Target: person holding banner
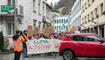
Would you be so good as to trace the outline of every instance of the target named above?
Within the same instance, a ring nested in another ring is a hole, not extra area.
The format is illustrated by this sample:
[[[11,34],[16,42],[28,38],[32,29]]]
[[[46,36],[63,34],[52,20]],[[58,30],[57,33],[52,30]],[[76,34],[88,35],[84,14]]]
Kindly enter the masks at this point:
[[[23,42],[23,53],[25,59],[27,56],[27,48],[26,43],[28,39],[27,30],[24,30],[23,35],[23,39],[24,37],[25,42]]]
[[[16,35],[13,36],[14,49],[15,54],[14,55],[14,60],[20,60],[21,53],[23,49],[23,44],[21,44],[25,41],[24,40],[21,35],[21,31],[20,30],[16,30]]]

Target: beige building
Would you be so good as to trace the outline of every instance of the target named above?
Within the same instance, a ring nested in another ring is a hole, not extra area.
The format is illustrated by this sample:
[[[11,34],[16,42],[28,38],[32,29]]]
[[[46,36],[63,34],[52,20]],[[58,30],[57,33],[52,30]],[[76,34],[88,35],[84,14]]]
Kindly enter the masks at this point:
[[[87,33],[95,33],[105,38],[105,0],[81,0],[81,11],[82,9],[81,17],[82,21],[81,19],[81,26],[82,32]]]

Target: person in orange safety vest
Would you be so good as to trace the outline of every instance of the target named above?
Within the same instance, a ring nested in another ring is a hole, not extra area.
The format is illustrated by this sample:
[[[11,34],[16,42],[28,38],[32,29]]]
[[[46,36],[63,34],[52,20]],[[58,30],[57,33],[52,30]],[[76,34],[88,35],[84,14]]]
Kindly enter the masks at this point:
[[[23,37],[21,35],[21,31],[17,30],[16,31],[16,35],[13,36],[14,49],[15,54],[14,55],[14,60],[20,60],[21,53],[23,49],[23,42],[25,41]]]

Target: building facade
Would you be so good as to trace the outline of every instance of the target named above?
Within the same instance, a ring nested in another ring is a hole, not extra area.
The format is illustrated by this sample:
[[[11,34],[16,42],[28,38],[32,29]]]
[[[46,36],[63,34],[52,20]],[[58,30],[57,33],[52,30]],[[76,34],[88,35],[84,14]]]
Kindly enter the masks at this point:
[[[0,0],[0,27],[0,31],[2,31],[4,35],[4,37],[10,39],[10,44],[12,44],[12,38],[10,38],[14,35],[15,31],[16,30],[18,29],[23,31],[24,30],[25,30],[29,27],[27,26],[32,26],[34,30],[34,27],[37,27],[35,26],[39,27],[40,32],[42,32],[42,28],[44,27],[51,26],[51,14],[50,16],[51,11],[51,7],[46,3],[48,1],[46,0],[24,0],[26,1],[22,0],[7,0],[3,1],[5,0]],[[3,12],[1,11],[2,9],[1,10],[2,5],[12,5],[16,7],[12,10],[8,12]]]
[[[94,33],[95,33],[105,38],[105,0],[81,0],[81,6],[82,12],[81,19],[82,17],[82,22],[81,22],[82,24],[81,29],[82,27],[82,32],[89,33],[87,32]]]
[[[60,16],[59,12],[54,10],[52,10],[51,14],[52,24],[53,28],[54,27],[54,23],[53,23],[56,18]]]
[[[81,0],[76,0],[71,10],[71,15],[70,28],[70,30],[73,26],[79,28],[81,25]]]
[[[59,32],[60,28],[64,23],[68,17],[69,16],[60,16],[56,18],[55,18],[54,22],[54,26],[55,32]],[[62,26],[62,30],[60,30],[66,32],[68,29],[68,22],[66,22],[64,26],[63,28]]]

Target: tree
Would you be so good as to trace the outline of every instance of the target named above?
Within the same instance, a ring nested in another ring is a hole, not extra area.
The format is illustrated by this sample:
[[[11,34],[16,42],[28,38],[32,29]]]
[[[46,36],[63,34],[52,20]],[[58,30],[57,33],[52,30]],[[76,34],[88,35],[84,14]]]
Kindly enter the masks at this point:
[[[63,9],[63,13],[66,14],[70,11],[73,5],[76,0],[61,0],[56,4],[54,5],[54,9],[58,10],[59,9],[63,7],[65,7],[65,9]]]
[[[3,32],[0,32],[0,47],[1,51],[3,51],[4,39]]]

